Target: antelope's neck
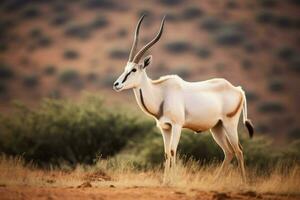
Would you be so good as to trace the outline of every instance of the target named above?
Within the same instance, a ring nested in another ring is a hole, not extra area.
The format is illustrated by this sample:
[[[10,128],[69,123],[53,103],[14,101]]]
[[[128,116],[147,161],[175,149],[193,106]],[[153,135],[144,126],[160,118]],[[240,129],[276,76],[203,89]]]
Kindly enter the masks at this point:
[[[160,88],[153,84],[151,79],[147,77],[146,72],[144,72],[141,83],[139,87],[133,89],[134,91],[135,97],[140,108],[146,113],[158,119],[160,118],[162,110],[161,108],[163,103],[163,98],[162,100]]]

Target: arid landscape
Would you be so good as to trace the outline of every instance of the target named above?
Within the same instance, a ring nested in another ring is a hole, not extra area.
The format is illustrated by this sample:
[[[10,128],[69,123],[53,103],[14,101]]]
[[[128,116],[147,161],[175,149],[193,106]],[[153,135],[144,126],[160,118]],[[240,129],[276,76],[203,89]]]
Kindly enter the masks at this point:
[[[156,199],[214,199],[218,200],[235,199],[300,199],[300,61],[300,0],[155,0],[151,1],[125,0],[71,0],[67,1],[23,0],[2,0],[0,6],[0,199]],[[161,19],[166,14],[166,21],[163,34],[159,42],[146,55],[153,55],[153,61],[146,71],[153,80],[168,74],[176,74],[188,81],[201,81],[222,76],[236,86],[240,85],[246,92],[249,117],[255,126],[254,139],[249,139],[244,127],[239,126],[239,135],[245,158],[247,181],[243,183],[236,169],[237,164],[235,160],[222,179],[215,181],[214,176],[223,158],[223,152],[214,141],[208,131],[197,135],[188,130],[184,130],[179,145],[179,163],[170,176],[170,182],[162,183],[164,154],[162,138],[153,120],[141,112],[131,91],[116,93],[112,88],[113,83],[122,72],[126,64],[133,39],[134,29],[138,19],[142,14],[147,14],[140,30],[139,48],[153,38],[158,30]]]

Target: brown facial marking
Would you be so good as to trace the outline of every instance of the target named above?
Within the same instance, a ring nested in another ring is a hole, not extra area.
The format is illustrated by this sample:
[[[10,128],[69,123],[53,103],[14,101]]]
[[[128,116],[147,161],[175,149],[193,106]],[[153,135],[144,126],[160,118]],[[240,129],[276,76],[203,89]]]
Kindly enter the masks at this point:
[[[242,104],[243,100],[242,96],[241,98],[240,96],[240,100],[238,105],[235,110],[231,112],[226,115],[228,117],[233,117],[238,111]]]
[[[171,155],[173,158],[174,154],[174,151],[172,149],[171,151]]]
[[[165,160],[169,159],[168,158],[168,154],[166,152],[165,154]]]

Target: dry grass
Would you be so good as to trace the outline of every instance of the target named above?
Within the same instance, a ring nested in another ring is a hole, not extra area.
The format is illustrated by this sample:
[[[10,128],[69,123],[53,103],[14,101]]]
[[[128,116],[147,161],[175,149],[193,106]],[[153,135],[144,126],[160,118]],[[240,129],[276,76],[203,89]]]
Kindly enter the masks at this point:
[[[103,160],[99,160],[95,166],[78,166],[72,170],[55,169],[51,170],[43,170],[35,168],[32,164],[25,164],[22,158],[10,158],[2,156],[0,160],[0,185],[11,186],[19,185],[38,186],[75,187],[87,182],[91,183],[95,187],[109,186],[113,185],[117,187],[161,187],[166,185],[162,183],[162,171],[160,168],[143,171],[135,169],[132,163],[128,161],[124,161],[113,159]],[[299,194],[300,190],[300,165],[295,163],[290,169],[283,170],[285,165],[281,164],[276,165],[272,170],[270,175],[257,175],[257,170],[248,170],[248,184],[242,183],[239,173],[234,170],[230,169],[222,179],[215,182],[214,177],[218,168],[218,164],[213,164],[201,167],[196,161],[189,161],[183,165],[180,160],[177,166],[170,175],[170,182],[167,186],[177,188],[183,190],[190,190],[195,189],[203,191],[222,191],[226,192],[235,191],[254,191],[258,193],[270,193]]]

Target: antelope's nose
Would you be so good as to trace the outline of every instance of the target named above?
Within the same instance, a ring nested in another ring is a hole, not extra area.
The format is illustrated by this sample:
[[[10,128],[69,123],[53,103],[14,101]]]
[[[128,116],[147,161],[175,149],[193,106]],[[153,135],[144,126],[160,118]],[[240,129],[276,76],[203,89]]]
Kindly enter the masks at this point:
[[[114,88],[115,87],[119,85],[119,82],[115,82],[114,84]]]

